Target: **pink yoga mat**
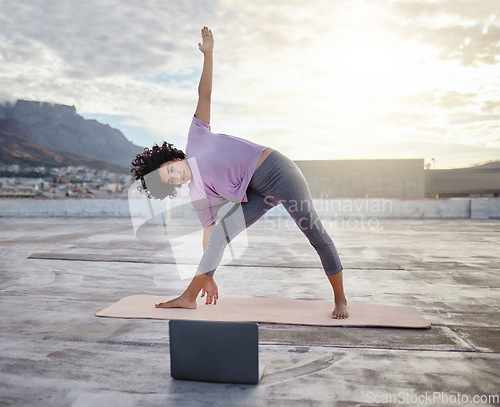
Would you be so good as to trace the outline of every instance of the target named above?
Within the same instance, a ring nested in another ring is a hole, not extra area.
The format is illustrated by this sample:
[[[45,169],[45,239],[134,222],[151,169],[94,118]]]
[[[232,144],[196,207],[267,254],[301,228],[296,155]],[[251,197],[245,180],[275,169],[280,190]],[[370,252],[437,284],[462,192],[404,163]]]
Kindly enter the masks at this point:
[[[414,307],[400,306],[393,306],[359,303],[350,303],[350,317],[342,320],[331,319],[331,315],[334,305],[332,301],[300,300],[281,298],[223,298],[218,300],[216,305],[205,305],[205,298],[198,298],[197,302],[198,308],[193,310],[179,309],[165,309],[155,308],[156,303],[167,301],[175,297],[167,297],[147,295],[132,295],[124,298],[95,314],[101,317],[154,319],[176,319],[222,321],[258,322],[301,325],[338,326],[363,326],[417,328],[430,328],[430,323],[426,321]]]

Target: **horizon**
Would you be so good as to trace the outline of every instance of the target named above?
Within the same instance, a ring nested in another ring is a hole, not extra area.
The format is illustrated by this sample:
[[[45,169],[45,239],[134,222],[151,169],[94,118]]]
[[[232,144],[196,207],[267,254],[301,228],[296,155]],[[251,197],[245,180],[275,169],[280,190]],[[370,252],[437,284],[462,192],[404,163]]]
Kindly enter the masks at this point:
[[[212,29],[215,40],[211,125],[214,132],[230,134],[276,148],[294,160],[421,159],[433,169],[464,168],[499,160],[500,155],[500,22],[494,0],[480,0],[457,2],[395,0],[387,3],[359,0],[303,3],[298,1],[212,2],[203,0],[194,4],[167,2],[144,5],[128,0],[114,4],[115,16],[104,11],[111,8],[96,1],[53,7],[39,0],[22,7],[16,2],[3,2],[4,18],[0,17],[0,101],[29,100],[73,106],[82,117],[99,121],[121,131],[129,141],[143,147],[167,140],[183,150],[197,98],[197,88],[203,60],[197,46],[203,24]],[[21,24],[27,17],[33,23]]]

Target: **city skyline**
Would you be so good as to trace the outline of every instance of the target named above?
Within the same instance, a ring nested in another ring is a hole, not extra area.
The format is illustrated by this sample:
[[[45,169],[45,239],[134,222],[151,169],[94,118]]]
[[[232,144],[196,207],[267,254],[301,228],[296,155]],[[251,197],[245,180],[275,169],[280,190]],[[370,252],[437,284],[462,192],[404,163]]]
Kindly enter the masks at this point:
[[[202,57],[197,48],[202,25],[211,27],[215,38],[215,67],[212,100],[212,131],[235,135],[278,149],[294,160],[423,158],[433,169],[465,167],[500,158],[500,20],[493,0],[457,1],[313,1],[306,4],[298,1],[148,1],[99,2],[35,1],[25,4],[0,0],[0,102],[23,99],[73,105],[83,117],[96,119],[120,130],[135,144],[146,146],[167,140],[184,149],[188,128],[195,109]]]

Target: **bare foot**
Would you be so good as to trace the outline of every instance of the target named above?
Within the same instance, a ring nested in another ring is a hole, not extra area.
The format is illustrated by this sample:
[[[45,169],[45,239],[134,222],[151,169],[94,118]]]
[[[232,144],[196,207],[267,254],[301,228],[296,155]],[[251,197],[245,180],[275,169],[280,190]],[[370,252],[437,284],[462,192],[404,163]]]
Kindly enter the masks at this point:
[[[196,301],[192,301],[182,296],[176,298],[166,302],[160,303],[155,305],[156,308],[179,308],[192,309],[196,309],[197,307]]]
[[[335,319],[344,319],[348,318],[349,314],[349,308],[347,304],[347,302],[340,302],[335,304],[335,307],[332,313],[332,318]]]

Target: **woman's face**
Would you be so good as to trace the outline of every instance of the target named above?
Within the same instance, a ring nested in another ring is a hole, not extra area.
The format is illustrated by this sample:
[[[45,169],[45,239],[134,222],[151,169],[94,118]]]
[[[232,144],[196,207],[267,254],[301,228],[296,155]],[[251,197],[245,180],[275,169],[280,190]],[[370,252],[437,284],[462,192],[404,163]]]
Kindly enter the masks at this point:
[[[159,174],[162,182],[172,185],[179,185],[184,183],[190,180],[192,176],[191,171],[186,159],[179,160],[169,161],[161,165],[159,169]]]

